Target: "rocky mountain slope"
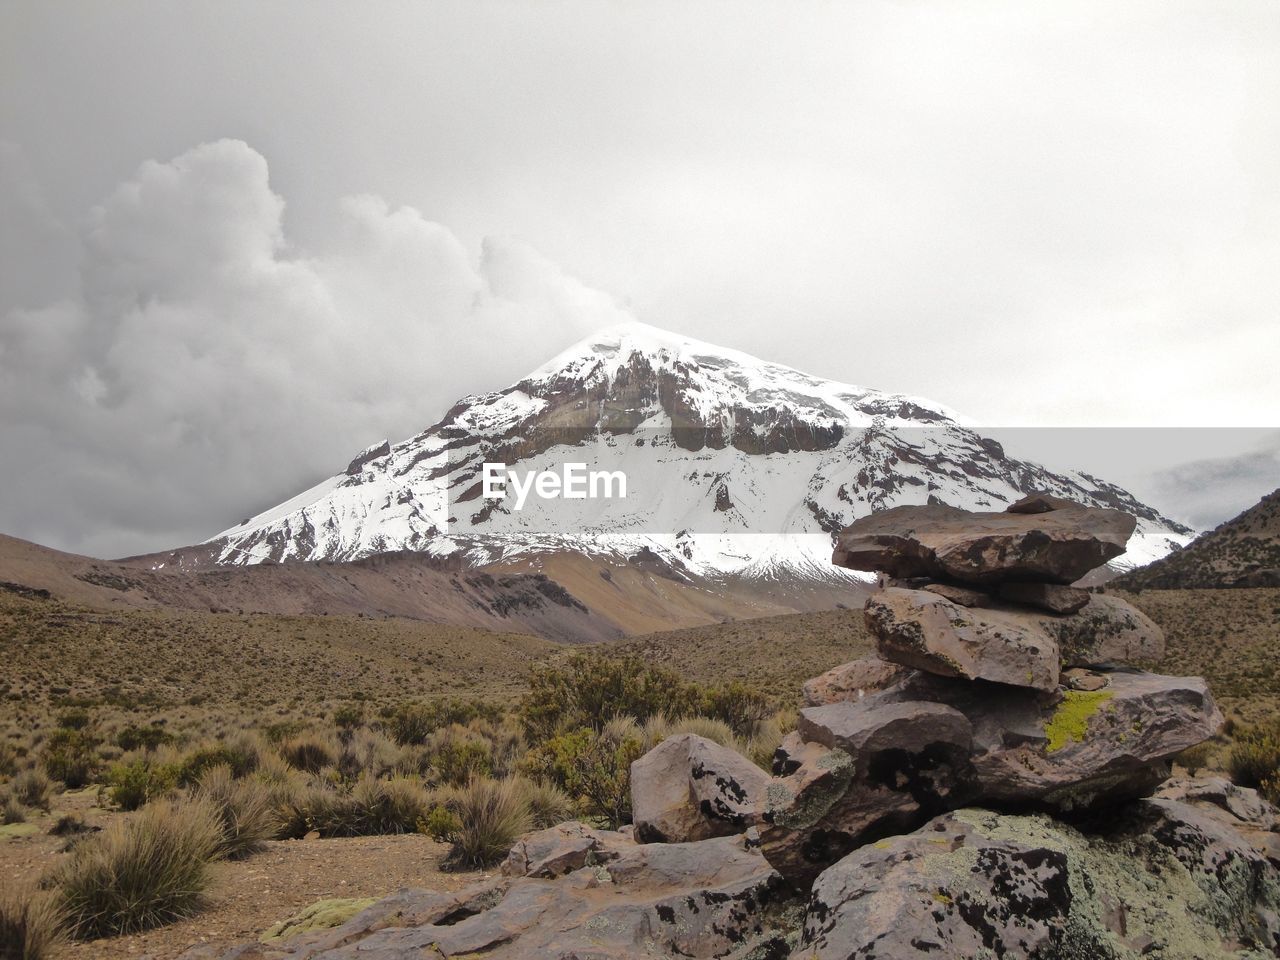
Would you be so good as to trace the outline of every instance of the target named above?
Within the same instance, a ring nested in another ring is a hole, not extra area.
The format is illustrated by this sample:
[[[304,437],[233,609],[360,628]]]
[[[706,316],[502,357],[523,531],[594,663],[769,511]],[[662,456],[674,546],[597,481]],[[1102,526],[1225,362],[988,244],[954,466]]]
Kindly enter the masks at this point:
[[[374,444],[327,481],[219,534],[200,549],[147,558],[150,565],[251,565],[292,560],[352,560],[399,550],[465,558],[472,566],[567,554],[645,561],[679,579],[743,578],[754,581],[850,581],[830,564],[832,534],[854,519],[888,507],[939,501],[968,509],[1000,507],[1031,492],[1047,492],[1090,505],[1120,508],[1138,518],[1138,529],[1120,568],[1148,562],[1189,539],[1190,532],[1118,487],[1083,473],[1060,474],[1010,456],[954,412],[930,401],[816,378],[792,369],[638,324],[627,324],[592,335],[501,392],[463,398],[437,423],[405,442]],[[589,471],[624,471],[627,480],[626,498],[564,499],[493,500],[482,497],[482,465],[487,461],[525,472],[577,461]]]
[[[863,599],[858,585],[810,583],[785,588],[731,577],[711,585],[676,577],[660,566],[619,558],[600,560],[569,554],[473,568],[459,555],[441,557],[411,550],[380,554],[345,563],[295,561],[241,566],[188,563],[114,562],[61,552],[0,534],[0,590],[21,595],[47,596],[99,610],[166,608],[211,612],[390,617],[506,632],[527,633],[574,644],[728,621],[828,609]]]
[[[1280,489],[1266,496],[1256,505],[1198,538],[1186,547],[1126,575],[1118,584],[1129,589],[1173,589],[1274,586],[1280,586]]]

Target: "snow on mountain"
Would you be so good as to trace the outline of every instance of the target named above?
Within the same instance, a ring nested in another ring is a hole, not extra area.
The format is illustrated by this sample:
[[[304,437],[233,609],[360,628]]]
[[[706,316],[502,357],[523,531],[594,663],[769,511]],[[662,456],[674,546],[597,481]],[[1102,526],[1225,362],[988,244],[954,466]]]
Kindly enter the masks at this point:
[[[937,499],[967,509],[996,509],[1032,491],[1045,491],[1090,504],[1124,509],[1138,517],[1138,530],[1119,566],[1142,565],[1189,541],[1191,532],[1114,486],[1083,473],[1055,473],[1009,456],[959,414],[931,401],[827,380],[635,322],[589,336],[503,391],[461,399],[438,423],[404,442],[375,444],[356,456],[344,472],[210,540],[222,563],[246,564],[293,559],[349,560],[396,549],[462,555],[477,563],[563,551],[655,560],[677,575],[834,578],[857,575],[830,566],[831,534],[873,510]],[[626,477],[626,498],[571,499],[529,497],[518,510],[513,494],[498,502],[481,496],[482,465],[503,463],[512,471],[561,470],[564,463],[584,463],[586,471],[622,471]]]

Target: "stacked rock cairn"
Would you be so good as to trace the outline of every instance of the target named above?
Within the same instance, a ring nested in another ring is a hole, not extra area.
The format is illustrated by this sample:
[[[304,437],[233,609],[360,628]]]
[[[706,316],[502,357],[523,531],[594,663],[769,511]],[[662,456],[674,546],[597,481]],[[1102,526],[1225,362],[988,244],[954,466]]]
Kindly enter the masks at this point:
[[[1280,819],[1255,793],[1219,778],[1167,779],[1172,756],[1215,735],[1222,719],[1202,679],[1155,675],[1133,667],[1162,657],[1164,639],[1157,625],[1121,599],[1070,585],[1123,551],[1136,523],[1124,513],[1034,495],[999,513],[972,513],[941,505],[895,508],[855,522],[840,534],[834,562],[891,578],[867,602],[864,613],[879,655],[848,663],[806,683],[798,726],[777,751],[771,775],[729,748],[690,733],[668,738],[631,765],[634,825],[611,832],[573,821],[528,835],[511,849],[501,876],[456,893],[406,889],[336,928],[231,950],[195,947],[186,960],[396,960],[407,957],[580,960],[668,957],[743,960],[990,960],[1197,960],[1280,957]]]

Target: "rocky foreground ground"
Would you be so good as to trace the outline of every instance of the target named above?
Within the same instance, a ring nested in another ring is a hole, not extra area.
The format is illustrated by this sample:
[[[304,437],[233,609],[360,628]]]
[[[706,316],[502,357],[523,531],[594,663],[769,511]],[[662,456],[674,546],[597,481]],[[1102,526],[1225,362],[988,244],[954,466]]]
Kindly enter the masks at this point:
[[[1218,779],[1169,779],[1169,758],[1214,735],[1222,719],[1203,680],[1149,674],[1126,664],[1159,657],[1164,638],[1153,623],[1119,599],[1080,591],[1069,584],[1123,550],[1133,525],[1124,515],[1038,496],[998,514],[971,514],[945,507],[898,508],[855,523],[842,534],[835,561],[896,578],[869,600],[865,614],[880,655],[837,668],[805,685],[806,706],[767,774],[734,752],[693,734],[666,739],[632,767],[634,826],[615,833],[571,822],[528,836],[510,851],[501,877],[454,894],[410,889],[378,902],[341,926],[276,943],[192,950],[186,959],[553,957],[565,960],[646,957],[787,958],[1161,958],[1270,957],[1280,954],[1280,837],[1276,812],[1253,792]]]

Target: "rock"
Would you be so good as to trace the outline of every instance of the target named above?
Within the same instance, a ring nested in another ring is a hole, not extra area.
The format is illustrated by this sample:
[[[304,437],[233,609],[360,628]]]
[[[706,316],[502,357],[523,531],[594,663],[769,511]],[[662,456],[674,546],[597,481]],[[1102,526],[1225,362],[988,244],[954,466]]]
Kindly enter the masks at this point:
[[[997,698],[989,692],[955,690],[955,685],[923,684],[914,692],[929,692],[968,716],[975,732],[972,759],[978,794],[987,803],[1035,803],[1066,811],[1085,809],[1104,802],[1144,795],[1167,775],[1167,761],[1177,753],[1214,736],[1223,721],[1203,679],[1167,677],[1134,671],[1109,671],[1107,687],[1091,692],[1069,690],[1049,698],[1015,691]]]
[[[597,865],[615,859],[622,848],[634,845],[634,841],[627,833],[596,830],[578,821],[570,821],[531,834],[523,838],[512,847],[502,868],[504,875],[516,877],[526,876],[546,878],[556,877],[583,867]]]
[[[1103,689],[1110,683],[1106,674],[1084,668],[1074,667],[1063,672],[1062,679],[1063,685],[1074,691],[1092,692]]]
[[[751,823],[750,818],[769,781],[768,775],[740,754],[705,738],[690,734],[669,737],[631,765],[633,819],[636,838],[641,842],[685,842],[743,832]]]
[[[848,700],[857,700],[869,693],[883,689],[903,678],[910,668],[883,660],[873,655],[835,667],[819,676],[806,681],[803,686],[803,695],[806,706],[814,706]]]
[[[757,851],[748,849],[742,837],[725,837],[694,843],[633,845],[621,848],[617,857],[602,866],[585,866],[555,879],[525,877],[495,881],[454,896],[421,891],[404,891],[323,935],[304,934],[276,949],[259,945],[226,952],[223,957],[243,960],[291,957],[312,960],[394,960],[410,957],[455,958],[482,954],[487,960],[586,960],[630,960],[639,956],[708,958],[785,955],[784,934],[768,927],[769,908],[781,879]]]
[[[1154,795],[1155,798],[1174,800],[1199,806],[1212,806],[1224,811],[1240,824],[1256,830],[1271,832],[1280,831],[1280,818],[1275,807],[1263,800],[1256,790],[1239,786],[1224,778],[1208,776],[1204,777],[1182,777],[1172,778],[1161,785]]]
[[[940,816],[911,834],[883,840],[857,850],[824,872],[813,884],[801,941],[791,956],[796,960],[999,957],[1005,960],[1068,960],[1086,957],[1132,960],[1150,955],[1187,960],[1239,956],[1237,939],[1268,956],[1280,946],[1273,921],[1280,903],[1280,874],[1231,834],[1201,820],[1191,808],[1168,801],[1148,801],[1093,836],[1043,816],[1014,816],[968,809]],[[1172,804],[1183,809],[1149,807],[1153,804]]]
[[[1079,613],[1060,616],[1004,605],[978,609],[962,607],[931,592],[889,588],[871,595],[863,612],[869,629],[876,637],[881,658],[943,676],[954,676],[1050,690],[1059,685],[1059,666],[1121,664],[1159,660],[1164,654],[1164,632],[1142,612],[1118,597],[1092,593]]]
[[[937,811],[962,804],[966,798],[952,796],[955,788],[967,789],[973,780],[968,761],[971,733],[969,721],[957,711],[936,703],[880,703],[874,711],[862,708],[869,699],[803,709],[799,731],[785,739],[774,760],[777,777],[769,786],[757,818],[762,850],[769,861],[789,880],[803,887],[824,867],[870,837],[910,827]]]
[[[920,587],[920,589],[934,593],[947,599],[956,604],[967,607],[980,607],[991,606],[992,598],[990,594],[979,590],[950,584],[934,583],[928,583]]]
[[[976,802],[1077,812],[1147,794],[1168,775],[1168,758],[1213,735],[1222,720],[1202,680],[1165,677],[1129,671],[1107,672],[1107,688],[1096,692],[1044,692],[985,683],[968,683],[915,672],[893,686],[864,698],[802,709],[798,729],[786,737],[775,756],[774,775],[756,819],[765,856],[788,880],[802,885],[838,856],[887,833],[911,828],[934,814]]]
[[[1087,590],[1059,584],[1014,581],[1000,584],[997,591],[1000,598],[1012,603],[1032,606],[1057,614],[1069,614],[1077,612],[1089,602],[1090,594]]]
[[[850,709],[842,704],[805,708],[800,715],[797,729],[804,741],[817,743],[827,748],[837,748],[857,758],[869,757],[887,750],[910,755],[921,753],[932,745],[943,743],[967,752],[972,741],[972,727],[965,715],[945,704],[916,701],[886,703],[876,711]]]
[[[1026,580],[1068,584],[1122,553],[1136,525],[1135,518],[1120,511],[1072,504],[1037,514],[969,512],[942,504],[896,507],[861,518],[841,531],[833,558],[835,564],[859,570],[880,571],[895,577],[926,577],[980,584],[1014,580]]]
[[[341,925],[376,902],[375,898],[353,899],[336,898],[317,901],[286,920],[276,923],[266,930],[260,939],[264,943],[283,941],[307,932],[330,929]]]
[[[1052,637],[1033,620],[1014,614],[985,610],[973,612],[931,592],[889,588],[872,595],[863,610],[869,629],[877,637],[879,654],[886,660],[945,676],[978,679],[1045,690],[1055,690],[1059,681],[1059,649]]]
[[[1066,616],[1037,615],[1037,622],[1056,640],[1063,664],[1087,666],[1109,664],[1129,664],[1159,661],[1165,654],[1165,639],[1163,630],[1143,613],[1121,598],[1104,594],[1090,594],[1087,604],[1076,613]]]
[[[1006,507],[1005,512],[1017,514],[1040,514],[1062,509],[1080,506],[1076,501],[1041,493],[1028,495]]]

